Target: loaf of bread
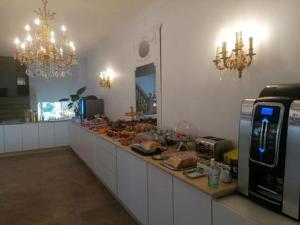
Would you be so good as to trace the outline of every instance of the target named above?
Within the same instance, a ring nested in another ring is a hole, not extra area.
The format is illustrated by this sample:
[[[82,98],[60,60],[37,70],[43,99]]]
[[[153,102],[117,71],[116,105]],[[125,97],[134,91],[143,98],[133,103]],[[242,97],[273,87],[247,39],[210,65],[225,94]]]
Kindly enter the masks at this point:
[[[179,152],[174,154],[169,158],[166,161],[165,159],[165,163],[177,169],[182,169],[184,168],[196,166],[198,158],[196,153],[192,151],[188,151],[184,152]]]
[[[162,152],[161,154],[161,158],[163,159],[167,159],[174,155],[174,154],[178,153],[178,150],[176,149],[169,149],[167,150]]]

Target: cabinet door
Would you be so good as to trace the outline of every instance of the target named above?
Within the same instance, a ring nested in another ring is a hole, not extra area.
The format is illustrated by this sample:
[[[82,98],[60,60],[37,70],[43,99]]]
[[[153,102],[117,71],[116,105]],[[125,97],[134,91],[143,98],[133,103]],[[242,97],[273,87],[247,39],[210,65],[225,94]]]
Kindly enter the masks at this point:
[[[50,148],[55,146],[54,143],[54,123],[52,122],[48,123],[44,122],[46,123],[39,123],[39,140],[40,148]]]
[[[0,126],[0,153],[4,153],[5,151],[5,142],[4,131],[4,127],[2,126]]]
[[[74,124],[71,122],[68,127],[69,135],[69,142],[71,147],[75,152],[75,129],[76,129]]]
[[[118,195],[120,199],[123,203],[142,224],[147,225],[148,223],[148,212],[147,189],[147,166],[146,162],[128,153],[124,150],[118,149],[117,153],[117,157]]]
[[[94,134],[90,133],[90,132],[83,128],[80,128],[79,134],[78,151],[78,156],[91,168],[92,168],[92,164],[93,158],[92,160],[93,155],[94,141]]]
[[[23,124],[21,125],[23,142],[23,150],[31,150],[38,149],[39,147],[39,133],[38,124],[35,124],[31,123],[29,124]]]
[[[255,224],[237,214],[233,211],[231,209],[227,208],[220,204],[215,201],[213,201],[213,225],[228,225],[226,224],[235,225],[255,225]]]
[[[80,129],[79,125],[75,125],[76,129],[73,131],[75,131],[74,135],[75,133],[75,138],[74,142],[75,150],[77,153],[78,154],[80,146],[80,135],[81,127]]]
[[[22,151],[22,136],[21,125],[6,125],[4,126],[5,144],[5,151],[7,152],[11,152]]]
[[[116,159],[117,153],[116,148],[114,144],[108,142],[100,137],[97,137],[96,140],[96,149],[100,152],[101,156],[101,166],[111,173],[116,173]],[[98,162],[97,164],[99,164]]]
[[[69,128],[68,130],[69,122],[67,121],[65,122],[55,122],[54,125],[54,143],[56,147],[63,146],[68,146],[69,144]]]
[[[193,187],[174,177],[173,176],[174,206],[174,225],[211,225],[211,197]]]
[[[85,131],[85,142],[84,151],[85,161],[89,168],[93,170],[94,165],[94,161],[93,156],[94,158],[95,141],[95,135],[87,131]]]
[[[96,137],[93,161],[93,169],[95,173],[108,188],[116,195],[117,195],[117,168],[116,155],[117,155],[116,151],[116,147],[112,144],[104,140],[100,137]]]
[[[104,177],[103,172],[104,174],[103,170],[104,170],[102,163],[103,163],[103,152],[101,148],[102,147],[100,147],[96,144],[94,151],[94,155],[93,170],[94,172],[101,181],[103,181]],[[97,143],[97,140],[96,141]]]
[[[149,217],[149,225],[173,225],[173,198],[172,175],[168,174],[160,169],[149,164],[148,165],[148,183]]]
[[[86,151],[88,142],[86,140],[86,136],[87,132],[84,128],[80,128],[79,141],[80,139],[79,143],[78,154],[81,159],[86,163],[87,159],[87,155]]]
[[[72,148],[77,154],[78,155],[80,138],[80,129],[79,125],[72,123],[71,122],[70,129],[70,134],[73,136],[70,136],[70,143]]]

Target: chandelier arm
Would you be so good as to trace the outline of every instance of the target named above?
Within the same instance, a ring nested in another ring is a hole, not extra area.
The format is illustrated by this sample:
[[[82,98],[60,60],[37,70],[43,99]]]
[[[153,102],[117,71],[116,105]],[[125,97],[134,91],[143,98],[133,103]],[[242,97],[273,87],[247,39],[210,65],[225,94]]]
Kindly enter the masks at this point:
[[[42,2],[44,6],[45,9],[48,3],[48,0],[42,0]]]
[[[221,61],[221,59],[217,56],[215,60],[213,60],[213,62],[218,70],[222,70],[226,68],[225,67],[220,65]]]
[[[217,69],[222,70],[226,69],[225,68],[224,66],[216,65]]]
[[[253,60],[252,61],[252,57],[250,58],[249,59],[249,60],[247,64],[247,66],[250,66],[251,65]]]
[[[232,66],[231,66],[233,63],[232,55],[223,60],[224,68],[231,69]]]

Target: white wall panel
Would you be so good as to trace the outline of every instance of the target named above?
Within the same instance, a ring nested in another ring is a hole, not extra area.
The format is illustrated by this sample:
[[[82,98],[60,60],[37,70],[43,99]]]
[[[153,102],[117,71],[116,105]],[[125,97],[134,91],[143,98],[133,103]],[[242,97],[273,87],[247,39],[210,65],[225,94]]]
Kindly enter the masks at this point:
[[[135,105],[134,76],[134,59],[133,48],[136,38],[153,26],[162,23],[162,104],[163,122],[164,126],[171,126],[180,120],[187,120],[193,122],[199,129],[201,135],[214,135],[237,140],[240,105],[242,98],[255,98],[264,86],[271,83],[289,83],[300,82],[299,73],[300,69],[299,58],[300,46],[297,39],[300,34],[300,30],[295,28],[300,26],[300,15],[298,11],[300,7],[300,0],[276,1],[269,0],[263,1],[258,0],[224,1],[220,0],[204,1],[161,0],[155,1],[149,6],[142,9],[123,23],[121,28],[117,30],[107,39],[101,41],[88,52],[87,63],[88,87],[90,94],[94,94],[104,98],[107,103],[105,110],[108,115],[114,118],[118,118],[129,110],[129,105]],[[252,66],[243,72],[243,79],[238,79],[237,73],[227,71],[222,73],[222,80],[220,80],[220,72],[215,67],[212,61],[214,57],[217,37],[223,28],[235,26],[237,22],[245,19],[265,24],[269,31],[269,38],[257,45],[257,40],[253,39],[256,55]],[[98,73],[108,68],[114,72],[111,90],[105,90],[98,85]]]

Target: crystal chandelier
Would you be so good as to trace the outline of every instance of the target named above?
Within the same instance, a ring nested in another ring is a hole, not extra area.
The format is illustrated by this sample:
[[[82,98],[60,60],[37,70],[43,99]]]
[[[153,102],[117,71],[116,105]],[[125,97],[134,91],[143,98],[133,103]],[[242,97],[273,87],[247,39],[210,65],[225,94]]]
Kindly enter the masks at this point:
[[[56,13],[52,12],[47,8],[48,0],[42,0],[44,6],[33,12],[38,16],[34,21],[35,25],[32,27],[28,25],[25,26],[26,35],[23,41],[18,38],[14,40],[16,46],[14,58],[19,61],[21,65],[27,65],[26,74],[31,77],[44,77],[48,78],[53,77],[63,77],[72,75],[71,68],[77,64],[75,47],[74,43],[70,40],[66,34],[67,30],[65,26],[61,26],[61,32],[59,36],[54,32],[54,18]]]

